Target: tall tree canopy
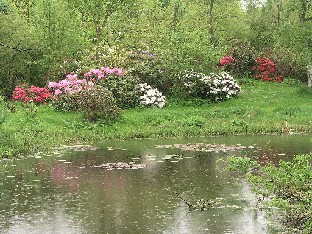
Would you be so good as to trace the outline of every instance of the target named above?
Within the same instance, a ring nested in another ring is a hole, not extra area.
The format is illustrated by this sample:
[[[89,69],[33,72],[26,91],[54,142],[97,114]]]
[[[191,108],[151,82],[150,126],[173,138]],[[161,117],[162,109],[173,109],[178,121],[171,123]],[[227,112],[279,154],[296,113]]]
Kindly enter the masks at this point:
[[[199,71],[210,70],[214,69],[217,59],[226,53],[227,49],[240,42],[247,43],[260,51],[268,47],[289,50],[298,56],[298,62],[304,65],[311,62],[312,36],[312,0],[172,0],[112,0],[108,1],[92,0],[0,0],[0,54],[2,90],[6,80],[10,79],[13,87],[16,83],[33,81],[43,84],[48,79],[57,79],[64,60],[73,59],[82,59],[82,54],[95,53],[96,59],[100,59],[101,50],[104,46],[121,48],[125,51],[142,50],[150,50],[162,55],[169,65],[179,70],[194,67]]]

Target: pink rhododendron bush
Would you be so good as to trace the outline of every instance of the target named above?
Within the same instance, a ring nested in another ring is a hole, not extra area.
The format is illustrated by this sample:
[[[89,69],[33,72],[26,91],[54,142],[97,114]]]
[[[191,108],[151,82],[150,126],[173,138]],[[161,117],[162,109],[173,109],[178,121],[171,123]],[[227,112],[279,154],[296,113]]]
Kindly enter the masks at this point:
[[[72,111],[82,112],[87,120],[92,121],[99,119],[107,119],[111,120],[116,118],[119,112],[119,108],[125,109],[137,106],[156,107],[162,108],[165,104],[166,98],[157,89],[145,84],[140,83],[140,79],[125,73],[122,68],[115,68],[103,67],[99,69],[92,69],[80,76],[75,73],[67,74],[65,79],[48,82],[47,88],[43,88],[32,86],[29,88],[24,88],[27,86],[17,86],[13,93],[13,100],[24,102],[32,102],[39,104],[49,102],[49,105],[56,110],[65,112]]]
[[[57,82],[49,82],[48,87],[54,94],[54,98],[50,105],[55,109],[61,111],[76,111],[84,113],[85,118],[90,121],[95,121],[98,119],[103,119],[110,120],[115,119],[118,114],[118,109],[115,98],[110,90],[100,85],[99,81],[102,80],[109,79],[109,77],[114,75],[119,76],[123,76],[123,70],[120,68],[115,68],[103,67],[100,69],[92,69],[84,74],[82,78],[79,78],[77,74],[73,73],[67,75],[66,78]],[[92,105],[89,101],[92,100]]]
[[[107,122],[107,121],[111,122],[118,118],[120,112],[112,93],[107,89],[98,85],[96,85],[91,88],[87,90],[84,90],[78,93],[74,94],[75,97],[80,106],[78,110],[83,113],[83,118],[90,122],[94,122],[99,120]]]
[[[18,87],[14,90],[13,97],[14,100],[25,102],[33,102],[37,104],[45,103],[49,101],[49,105],[57,111],[68,111],[81,112],[88,121],[95,121],[99,119],[113,120],[117,118],[120,109],[132,108],[138,106],[146,107],[163,108],[166,104],[167,99],[157,87],[154,87],[128,72],[128,74],[121,68],[102,67],[99,69],[91,69],[87,72],[81,75],[74,73],[67,74],[65,78],[61,80],[48,82],[47,88],[43,88],[32,86],[30,88]],[[179,83],[183,85],[182,89],[191,97],[207,99],[211,101],[223,101],[238,95],[240,91],[240,87],[231,75],[225,72],[218,74],[212,73],[208,75],[191,71],[185,71],[179,74]],[[235,63],[235,60],[229,57],[222,61],[222,64],[228,62]]]

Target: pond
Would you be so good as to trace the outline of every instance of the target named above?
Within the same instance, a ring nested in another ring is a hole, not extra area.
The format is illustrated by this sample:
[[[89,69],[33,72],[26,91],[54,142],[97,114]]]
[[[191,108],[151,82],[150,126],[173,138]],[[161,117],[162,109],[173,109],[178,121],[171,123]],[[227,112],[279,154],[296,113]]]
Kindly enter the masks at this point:
[[[46,155],[38,154],[26,159],[0,161],[0,233],[10,234],[47,233],[59,234],[118,233],[197,233],[264,233],[281,233],[282,225],[275,216],[270,216],[257,207],[258,203],[247,182],[237,174],[222,170],[223,165],[217,160],[231,155],[244,155],[255,158],[264,164],[270,161],[277,162],[281,159],[290,160],[295,154],[312,153],[311,134],[282,136],[254,136],[151,140],[111,141],[94,146],[64,147]]]

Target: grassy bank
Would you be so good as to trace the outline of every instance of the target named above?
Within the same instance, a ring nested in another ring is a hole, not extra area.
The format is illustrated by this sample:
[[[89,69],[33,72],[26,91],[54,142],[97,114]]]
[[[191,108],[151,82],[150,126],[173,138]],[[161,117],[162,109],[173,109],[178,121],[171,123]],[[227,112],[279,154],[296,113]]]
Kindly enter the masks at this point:
[[[153,138],[164,137],[184,137],[241,134],[254,134],[281,133],[290,134],[296,132],[307,132],[312,130],[312,107],[311,103],[312,97],[312,92],[302,84],[276,83],[254,81],[241,84],[243,92],[236,98],[222,103],[206,103],[202,101],[177,101],[169,100],[166,107],[161,109],[135,109],[122,111],[121,117],[114,124],[94,123],[86,123],[78,113],[66,113],[56,112],[47,106],[41,106],[37,109],[17,107],[14,113],[9,112],[2,115],[3,122],[1,126],[0,157],[8,157],[32,153],[36,151],[47,150],[53,146],[61,144],[98,142],[109,139]]]

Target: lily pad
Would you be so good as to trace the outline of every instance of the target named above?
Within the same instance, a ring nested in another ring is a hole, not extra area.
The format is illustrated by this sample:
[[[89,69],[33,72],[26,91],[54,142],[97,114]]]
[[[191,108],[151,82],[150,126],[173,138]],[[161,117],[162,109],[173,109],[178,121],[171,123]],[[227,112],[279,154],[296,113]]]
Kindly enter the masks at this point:
[[[247,148],[246,146],[242,146],[241,144],[234,145],[230,145],[228,146],[224,144],[214,144],[198,143],[192,144],[188,143],[187,144],[183,144],[163,145],[157,145],[154,147],[158,148],[162,148],[167,149],[172,148],[179,149],[185,151],[205,152],[212,152],[216,153],[232,151],[241,150],[243,150]]]

